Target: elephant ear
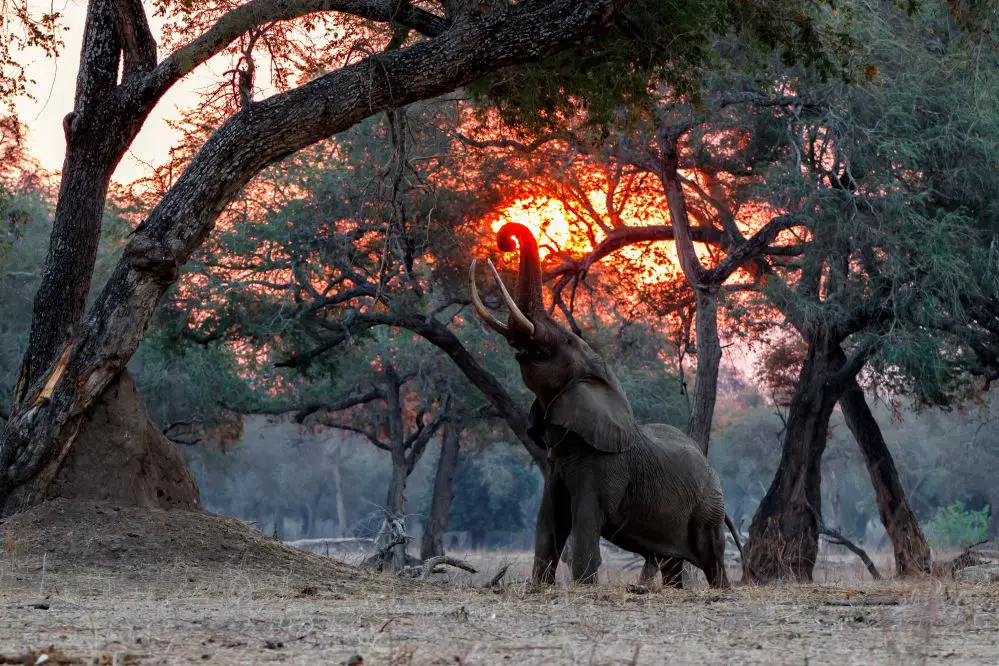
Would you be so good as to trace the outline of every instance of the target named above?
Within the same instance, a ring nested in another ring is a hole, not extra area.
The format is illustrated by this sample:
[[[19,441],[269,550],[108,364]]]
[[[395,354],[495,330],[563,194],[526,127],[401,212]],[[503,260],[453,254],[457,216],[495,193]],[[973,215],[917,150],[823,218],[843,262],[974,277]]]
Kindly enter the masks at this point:
[[[599,451],[609,453],[619,453],[630,449],[636,432],[636,426],[631,408],[625,397],[600,380],[584,380],[575,383],[559,395],[547,411],[546,420],[550,423],[576,433],[590,446]]]

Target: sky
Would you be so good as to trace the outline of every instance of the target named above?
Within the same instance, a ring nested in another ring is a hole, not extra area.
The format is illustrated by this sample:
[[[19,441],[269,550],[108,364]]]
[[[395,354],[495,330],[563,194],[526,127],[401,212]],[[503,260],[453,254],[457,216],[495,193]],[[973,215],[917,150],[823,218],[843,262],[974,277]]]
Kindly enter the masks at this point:
[[[63,14],[64,24],[69,30],[63,34],[64,45],[57,59],[47,58],[39,52],[24,53],[29,77],[36,82],[30,87],[34,99],[20,99],[16,104],[18,115],[28,128],[27,149],[47,170],[60,171],[66,149],[61,119],[72,110],[77,69],[79,64],[86,10],[86,0],[56,0],[54,6],[48,1],[29,0],[29,4],[38,11],[48,11],[52,5]],[[151,172],[152,168],[165,160],[169,148],[178,138],[178,134],[166,125],[165,120],[180,118],[179,108],[189,108],[194,105],[197,95],[215,77],[210,64],[201,68],[167,93],[153,112],[116,171],[114,179],[119,182],[130,182]],[[152,4],[144,1],[154,34],[158,34],[162,21],[153,16]]]

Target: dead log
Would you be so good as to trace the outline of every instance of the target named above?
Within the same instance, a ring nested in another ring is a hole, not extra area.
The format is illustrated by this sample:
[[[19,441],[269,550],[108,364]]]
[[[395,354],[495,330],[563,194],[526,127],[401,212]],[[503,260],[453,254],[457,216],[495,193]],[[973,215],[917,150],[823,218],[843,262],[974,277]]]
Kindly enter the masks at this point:
[[[474,574],[478,571],[466,562],[459,559],[444,555],[440,555],[429,558],[421,564],[411,566],[407,566],[398,574],[406,577],[417,578],[422,581],[427,579],[432,573],[445,573],[443,566],[452,566]]]

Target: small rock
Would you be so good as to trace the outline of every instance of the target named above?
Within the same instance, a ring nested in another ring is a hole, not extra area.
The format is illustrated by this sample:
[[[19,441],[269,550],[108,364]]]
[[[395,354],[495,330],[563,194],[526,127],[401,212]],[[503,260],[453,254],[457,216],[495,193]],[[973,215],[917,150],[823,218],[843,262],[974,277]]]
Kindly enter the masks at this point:
[[[47,610],[50,608],[50,604],[46,602],[41,602],[32,604],[31,608],[42,610]]]
[[[265,647],[268,649],[279,649],[284,647],[283,642],[267,640],[265,642]]]
[[[999,564],[983,564],[960,569],[953,574],[956,580],[985,583],[992,583],[999,582]]]

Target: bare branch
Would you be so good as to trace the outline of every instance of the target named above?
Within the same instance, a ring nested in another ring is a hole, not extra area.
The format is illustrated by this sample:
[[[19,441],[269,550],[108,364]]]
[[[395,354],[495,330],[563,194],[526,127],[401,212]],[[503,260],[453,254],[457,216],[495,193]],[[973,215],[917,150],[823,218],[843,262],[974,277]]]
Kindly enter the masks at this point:
[[[781,215],[772,219],[753,236],[731,249],[725,258],[712,269],[708,271],[705,280],[717,284],[724,282],[737,269],[747,262],[759,257],[774,240],[780,232],[802,223],[801,219],[795,215]]]
[[[501,148],[514,150],[523,153],[530,153],[555,140],[570,141],[570,135],[564,132],[553,132],[541,135],[528,143],[519,142],[512,139],[475,140],[457,131],[447,133],[463,144],[476,148]]]
[[[317,402],[311,403],[299,409],[295,417],[296,422],[301,423],[311,415],[319,411],[332,412],[342,411],[361,404],[366,404],[380,399],[384,400],[384,393],[379,389],[374,387],[362,392],[356,392],[338,400],[330,403]]]
[[[450,420],[451,403],[452,399],[450,392],[444,396],[439,411],[429,423],[425,424],[420,423],[417,431],[406,444],[410,454],[406,455],[407,474],[411,474],[413,470],[425,451],[427,445],[442,425]]]
[[[383,442],[371,431],[364,428],[347,424],[326,423],[327,426],[338,429],[353,432],[364,436],[375,446],[380,449],[386,451],[391,451],[391,447]]]
[[[825,525],[821,517],[815,509],[810,503],[806,503],[806,507],[813,517],[817,525],[819,534],[825,536],[829,542],[838,545],[842,545],[858,556],[871,574],[874,580],[881,580],[881,576],[873,562],[865,551],[839,532]]]
[[[157,99],[178,80],[221,51],[251,27],[281,20],[290,20],[321,11],[336,11],[383,23],[394,22],[413,29],[429,37],[440,35],[448,28],[450,21],[406,3],[396,12],[392,11],[394,3],[388,0],[252,0],[248,3],[238,6],[224,15],[205,33],[169,56],[153,71],[146,83],[143,97]]]
[[[623,227],[612,230],[597,246],[591,253],[581,260],[564,263],[552,271],[548,276],[554,276],[568,274],[578,274],[583,275],[594,264],[624,247],[636,244],[676,240],[672,226],[660,225],[640,227]],[[697,242],[718,244],[722,240],[720,232],[712,227],[696,227],[690,230],[692,239]]]

